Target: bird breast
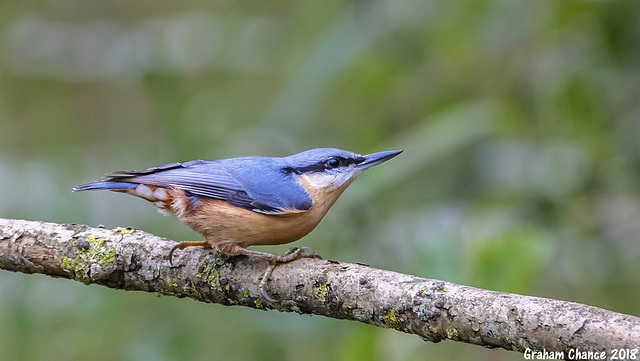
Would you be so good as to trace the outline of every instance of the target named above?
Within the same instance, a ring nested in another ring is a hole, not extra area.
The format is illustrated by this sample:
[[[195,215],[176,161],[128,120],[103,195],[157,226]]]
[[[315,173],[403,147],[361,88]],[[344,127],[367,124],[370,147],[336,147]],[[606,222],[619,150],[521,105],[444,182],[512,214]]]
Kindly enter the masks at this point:
[[[277,214],[264,214],[233,206],[225,201],[208,198],[189,199],[181,189],[169,189],[171,202],[168,206],[173,214],[180,220],[205,237],[206,241],[216,248],[226,243],[233,243],[243,247],[255,245],[275,245],[288,243],[298,240],[313,230],[348,185],[349,181],[337,188],[327,192],[322,188],[314,187],[301,176],[299,182],[307,191],[313,200],[312,205],[308,210]]]

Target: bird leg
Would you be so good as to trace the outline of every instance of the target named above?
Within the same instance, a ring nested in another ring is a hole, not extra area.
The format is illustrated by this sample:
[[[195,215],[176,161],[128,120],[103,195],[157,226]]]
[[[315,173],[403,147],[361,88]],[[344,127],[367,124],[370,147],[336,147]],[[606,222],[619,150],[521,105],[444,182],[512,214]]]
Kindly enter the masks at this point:
[[[178,249],[183,250],[188,247],[197,246],[199,246],[205,248],[211,248],[212,246],[208,242],[204,241],[182,241],[174,246],[170,251],[168,256],[168,260],[172,266],[172,257],[174,252]]]
[[[302,258],[321,258],[309,247],[293,247],[288,250],[282,255],[251,250],[232,243],[226,243],[219,250],[223,253],[229,255],[245,255],[263,259],[267,261],[268,265],[259,284],[259,289],[263,297],[270,302],[278,302],[267,294],[265,287],[275,267],[280,263],[287,263]],[[182,250],[188,247],[197,246],[205,248],[212,248],[212,245],[206,241],[184,241],[175,245],[170,251],[168,257],[170,264],[172,264],[172,257],[174,252],[178,249]]]
[[[259,284],[259,289],[263,297],[270,302],[278,302],[268,295],[265,288],[269,278],[271,275],[275,267],[280,263],[287,263],[302,258],[320,258],[310,247],[292,247],[283,254],[279,255],[251,250],[244,248],[238,246],[236,250],[239,254],[265,259],[268,263],[268,265]],[[310,253],[305,253],[306,250]]]

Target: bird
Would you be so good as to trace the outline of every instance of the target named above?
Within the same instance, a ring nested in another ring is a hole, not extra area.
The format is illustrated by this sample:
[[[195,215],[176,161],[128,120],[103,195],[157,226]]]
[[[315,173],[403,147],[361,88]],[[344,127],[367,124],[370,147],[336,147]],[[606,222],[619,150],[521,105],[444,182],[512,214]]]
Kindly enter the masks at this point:
[[[293,247],[281,255],[247,249],[251,246],[287,244],[302,238],[314,229],[343,192],[364,170],[387,161],[400,154],[402,150],[385,151],[364,155],[333,148],[316,148],[285,157],[272,157],[254,156],[214,160],[199,160],[171,163],[140,170],[111,172],[106,174],[107,179],[74,187],[73,192],[96,190],[106,190],[134,195],[155,204],[159,210],[172,215],[204,237],[204,241],[182,241],[172,248],[168,256],[171,265],[174,251],[193,246],[212,248],[229,256],[243,255],[257,257],[267,261],[268,265],[259,285],[260,293],[270,302],[276,301],[266,293],[266,282],[277,264],[289,262],[304,257],[318,257],[309,247]]]

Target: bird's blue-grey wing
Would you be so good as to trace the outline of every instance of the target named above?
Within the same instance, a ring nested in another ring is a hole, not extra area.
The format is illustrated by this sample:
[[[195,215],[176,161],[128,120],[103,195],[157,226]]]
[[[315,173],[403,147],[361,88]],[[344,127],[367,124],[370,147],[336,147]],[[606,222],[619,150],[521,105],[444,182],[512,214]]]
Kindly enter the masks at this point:
[[[257,166],[252,166],[251,159],[247,159],[243,164],[226,160],[214,161],[204,161],[200,160],[182,163],[173,163],[138,171],[112,172],[107,182],[124,182],[138,184],[145,184],[168,188],[172,187],[182,189],[190,196],[210,198],[225,201],[232,205],[257,212],[268,214],[283,214],[302,211],[310,208],[311,202],[309,196],[302,189],[302,194],[294,192],[293,198],[278,193],[283,191],[275,185],[279,181],[267,174]],[[245,174],[247,169],[254,174]],[[256,177],[247,180],[247,176]]]
[[[269,214],[281,214],[294,213],[310,209],[312,205],[312,198],[291,173],[285,172],[281,158],[246,157],[248,158],[236,159],[227,166],[227,171],[242,184],[243,189],[251,200],[251,205],[257,208],[258,212]]]

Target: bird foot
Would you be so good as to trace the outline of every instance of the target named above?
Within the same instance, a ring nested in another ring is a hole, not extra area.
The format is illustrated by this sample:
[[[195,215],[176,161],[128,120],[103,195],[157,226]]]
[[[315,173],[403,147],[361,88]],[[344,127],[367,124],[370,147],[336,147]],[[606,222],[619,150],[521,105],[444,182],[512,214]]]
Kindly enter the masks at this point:
[[[268,263],[267,269],[265,271],[259,284],[259,289],[262,296],[269,302],[276,302],[278,301],[270,297],[266,291],[266,285],[270,276],[277,265],[281,263],[287,263],[302,258],[312,258],[323,259],[318,255],[309,247],[292,247],[284,253],[280,255],[246,249],[236,245],[232,250],[232,254],[240,254],[265,259]],[[205,241],[184,241],[175,245],[169,252],[168,259],[171,265],[173,265],[172,260],[173,255],[176,250],[182,250],[188,247],[197,246],[205,248],[212,248],[211,244]]]
[[[199,246],[205,248],[211,248],[212,246],[208,242],[204,241],[183,241],[173,246],[168,255],[168,259],[171,265],[173,265],[172,260],[173,253],[177,250],[183,250],[188,247],[197,246]]]
[[[278,301],[270,297],[266,291],[266,285],[270,276],[277,265],[281,263],[287,263],[302,258],[320,258],[310,247],[292,247],[283,254],[279,255],[268,253],[246,250],[245,255],[251,255],[268,260],[268,265],[258,286],[261,294],[268,302],[276,302]]]

